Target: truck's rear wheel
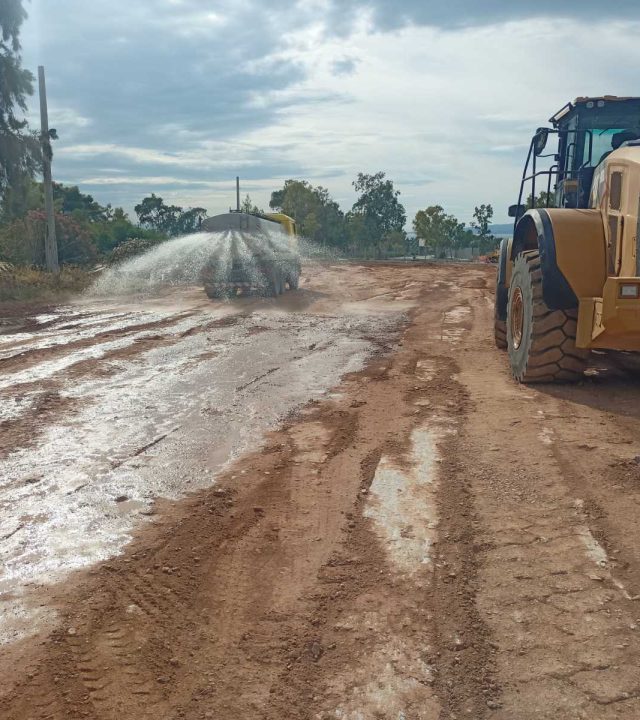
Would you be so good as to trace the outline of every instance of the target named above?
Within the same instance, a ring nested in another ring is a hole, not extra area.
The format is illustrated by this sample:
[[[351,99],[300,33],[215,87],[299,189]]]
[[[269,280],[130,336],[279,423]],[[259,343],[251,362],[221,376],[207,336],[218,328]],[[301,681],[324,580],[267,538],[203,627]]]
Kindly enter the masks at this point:
[[[297,290],[299,286],[299,273],[296,271],[292,271],[292,273],[288,276],[288,280],[287,280],[290,290]]]
[[[220,299],[225,298],[229,293],[224,289],[215,285],[205,285],[204,288],[206,295],[211,299]]]
[[[284,285],[284,279],[282,274],[279,269],[273,269],[271,273],[271,278],[269,282],[269,291],[272,296],[276,297],[283,294],[285,288]]]
[[[581,380],[589,352],[576,347],[577,310],[551,310],[544,301],[542,291],[542,275],[538,250],[519,253],[515,261],[508,296],[507,327],[507,343],[512,373],[517,380],[525,383],[548,382],[568,382]]]

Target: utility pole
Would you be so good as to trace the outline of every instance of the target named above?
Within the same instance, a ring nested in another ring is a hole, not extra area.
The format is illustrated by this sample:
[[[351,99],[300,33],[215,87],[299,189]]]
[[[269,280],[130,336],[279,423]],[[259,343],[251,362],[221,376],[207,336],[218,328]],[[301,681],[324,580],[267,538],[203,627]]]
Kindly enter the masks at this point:
[[[49,132],[45,77],[44,67],[39,65],[38,70],[41,125],[41,141],[43,157],[43,178],[46,221],[45,254],[47,268],[50,272],[59,273],[58,253],[55,224],[51,162],[52,155]]]
[[[238,175],[236,178],[236,188],[237,208],[237,212],[241,212],[240,191],[240,179]]]

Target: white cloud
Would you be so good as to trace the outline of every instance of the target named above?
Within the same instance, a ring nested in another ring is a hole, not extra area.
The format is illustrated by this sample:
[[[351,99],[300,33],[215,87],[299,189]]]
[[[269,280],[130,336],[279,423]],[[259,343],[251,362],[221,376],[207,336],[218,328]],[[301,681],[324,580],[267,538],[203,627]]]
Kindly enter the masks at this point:
[[[585,24],[567,20],[559,21],[532,20],[479,28],[443,31],[427,27],[410,27],[391,33],[373,33],[365,18],[350,37],[328,39],[315,27],[286,36],[286,45],[262,63],[292,60],[305,66],[306,80],[282,90],[256,94],[255,104],[285,106],[274,125],[250,133],[244,140],[259,147],[278,148],[293,164],[306,166],[310,174],[333,172],[324,182],[337,196],[352,200],[350,181],[357,171],[385,170],[398,183],[411,218],[419,207],[438,202],[467,221],[476,203],[493,202],[498,220],[504,219],[507,206],[514,200],[531,133],[565,102],[581,94],[633,94],[637,89],[633,73],[622,74],[617,60],[623,52],[628,68],[640,62],[636,23]],[[358,60],[349,75],[334,75],[335,63],[347,55]],[[421,187],[403,187],[402,178],[417,173],[433,180]]]
[[[270,192],[290,175],[325,185],[346,210],[354,200],[351,182],[357,173],[383,170],[397,183],[410,219],[418,208],[438,202],[467,222],[476,203],[492,202],[500,222],[516,195],[527,146],[534,129],[573,96],[589,94],[636,94],[640,23],[627,21],[530,20],[444,30],[424,25],[386,31],[373,24],[371,11],[349,12],[357,3],[328,0],[297,0],[260,3],[250,0],[158,0],[151,3],[96,0],[86,12],[80,0],[67,0],[69,12],[61,15],[51,2],[35,0],[24,33],[25,56],[33,69],[41,61],[47,65],[50,79],[50,124],[59,130],[54,169],[74,183],[88,182],[130,208],[139,200],[130,186],[176,194],[181,205],[204,204],[213,212],[227,208],[234,190],[223,190],[238,172],[256,178],[247,188],[259,205],[267,206]],[[413,9],[408,17],[427,17],[428,3],[397,2],[397,8]],[[452,16],[461,4],[451,3],[442,10]],[[507,17],[508,4],[490,17]],[[96,94],[92,77],[105,80]]]
[[[133,162],[137,164],[171,166],[180,168],[201,170],[245,166],[252,163],[250,148],[239,144],[205,141],[200,143],[197,149],[174,152],[167,152],[151,148],[131,147],[107,143],[88,143],[63,146],[57,151],[56,156],[68,159],[81,159],[85,160],[105,156],[113,158],[119,157]]]
[[[220,183],[206,181],[190,180],[169,176],[141,176],[119,175],[114,177],[102,176],[88,177],[73,181],[74,184],[78,183],[91,186],[112,185],[117,186],[126,185],[141,185],[149,187],[162,186],[188,186],[217,187]]]
[[[63,107],[52,104],[48,108],[49,127],[54,127],[59,131],[65,131],[72,132],[75,130],[88,127],[92,124],[92,120],[70,107]],[[40,121],[39,107],[36,109],[35,103],[31,108],[27,118],[32,127],[39,127]]]

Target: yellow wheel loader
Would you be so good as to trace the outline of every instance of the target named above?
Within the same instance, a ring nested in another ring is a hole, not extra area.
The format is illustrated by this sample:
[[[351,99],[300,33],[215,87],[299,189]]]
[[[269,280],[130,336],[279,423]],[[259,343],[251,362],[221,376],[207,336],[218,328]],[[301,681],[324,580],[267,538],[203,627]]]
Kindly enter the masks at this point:
[[[515,218],[513,238],[502,242],[498,266],[494,318],[496,346],[508,352],[513,377],[523,383],[573,381],[581,379],[592,349],[640,351],[640,98],[606,96],[577,99],[564,107],[550,119],[551,127],[539,128],[532,139],[523,174],[518,203],[509,208],[509,215]],[[545,152],[550,137],[558,143],[551,152]]]

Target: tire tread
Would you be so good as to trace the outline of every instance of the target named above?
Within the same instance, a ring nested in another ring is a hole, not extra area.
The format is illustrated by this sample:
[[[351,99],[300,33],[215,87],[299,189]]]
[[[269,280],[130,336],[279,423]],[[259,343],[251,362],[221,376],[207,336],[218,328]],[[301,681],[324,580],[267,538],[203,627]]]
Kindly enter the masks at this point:
[[[519,382],[528,383],[555,382],[575,382],[581,380],[590,352],[576,347],[575,342],[577,327],[577,310],[551,310],[544,301],[542,287],[542,272],[538,251],[528,251],[520,254],[527,265],[528,277],[531,284],[531,296],[533,301],[529,351],[524,367],[518,370],[512,361],[512,369],[514,376]]]

